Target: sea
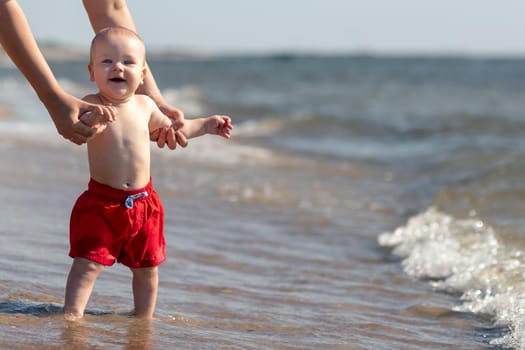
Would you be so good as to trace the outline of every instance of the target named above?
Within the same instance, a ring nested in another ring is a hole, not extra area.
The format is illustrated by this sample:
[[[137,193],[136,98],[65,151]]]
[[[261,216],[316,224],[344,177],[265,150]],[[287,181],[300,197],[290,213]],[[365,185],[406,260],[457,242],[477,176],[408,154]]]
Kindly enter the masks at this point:
[[[235,127],[230,141],[209,135],[190,141],[188,148],[161,149],[152,143],[152,178],[166,209],[167,260],[160,268],[159,293],[155,318],[149,321],[129,317],[133,307],[130,270],[118,264],[105,269],[97,281],[83,321],[66,322],[61,315],[66,278],[72,261],[68,256],[68,229],[71,207],[89,180],[86,149],[62,139],[29,84],[8,61],[0,65],[0,336],[0,349],[294,349],[331,350],[525,349],[525,57],[279,54],[275,55],[233,56],[157,57],[148,62],[167,101],[183,110],[187,119],[219,113],[230,115]],[[83,60],[55,59],[49,62],[63,89],[78,97],[94,91]]]

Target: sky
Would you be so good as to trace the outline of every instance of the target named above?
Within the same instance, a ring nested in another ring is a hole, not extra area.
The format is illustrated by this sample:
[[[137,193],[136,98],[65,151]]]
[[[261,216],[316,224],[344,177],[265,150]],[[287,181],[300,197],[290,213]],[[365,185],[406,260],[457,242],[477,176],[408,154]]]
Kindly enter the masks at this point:
[[[302,0],[185,0],[127,0],[139,33],[146,43],[148,50],[179,50],[209,53],[280,53],[286,52],[397,54],[456,54],[479,55],[525,55],[525,0]],[[39,40],[56,41],[79,48],[87,48],[92,36],[92,30],[80,0],[19,0],[33,31],[34,36]]]

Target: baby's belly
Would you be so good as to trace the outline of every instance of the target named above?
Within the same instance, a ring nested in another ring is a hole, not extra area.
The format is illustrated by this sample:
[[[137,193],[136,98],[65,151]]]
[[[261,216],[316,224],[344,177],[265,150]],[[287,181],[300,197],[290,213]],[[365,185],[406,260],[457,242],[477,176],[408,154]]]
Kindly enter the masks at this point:
[[[114,188],[124,189],[128,190],[141,188],[147,185],[150,180],[150,170],[149,157],[146,159],[134,157],[132,162],[125,158],[123,159],[105,159],[103,157],[90,161],[90,174],[93,179],[100,183],[105,184]]]

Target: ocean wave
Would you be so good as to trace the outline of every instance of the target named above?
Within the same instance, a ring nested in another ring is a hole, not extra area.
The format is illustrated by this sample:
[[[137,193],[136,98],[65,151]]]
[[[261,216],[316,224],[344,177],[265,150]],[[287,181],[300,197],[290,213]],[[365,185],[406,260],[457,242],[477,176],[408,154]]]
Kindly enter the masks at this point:
[[[205,103],[205,96],[203,91],[198,87],[194,85],[187,85],[176,89],[172,88],[166,89],[162,91],[163,96],[168,104],[175,106],[184,111],[185,114],[189,116],[200,116],[206,112]]]
[[[412,276],[430,281],[431,285],[438,290],[460,295],[459,303],[453,311],[469,312],[490,318],[494,323],[494,327],[508,327],[508,332],[502,337],[494,337],[490,344],[508,346],[520,350],[525,349],[525,277],[525,252],[524,247],[504,241],[493,228],[478,218],[457,219],[432,207],[424,212],[410,218],[405,226],[400,227],[393,231],[381,234],[378,239],[380,245],[392,249],[393,254],[402,258],[402,265],[406,273]]]
[[[178,148],[174,151],[169,151],[165,148],[159,149],[154,142],[151,145],[151,150],[156,157],[171,158],[175,158],[196,163],[220,165],[233,165],[255,163],[260,163],[264,164],[269,162],[274,163],[276,155],[272,151],[266,148],[254,145],[244,145],[233,140],[226,140],[213,136],[207,136],[189,141],[187,148]],[[217,155],[220,151],[220,156]]]

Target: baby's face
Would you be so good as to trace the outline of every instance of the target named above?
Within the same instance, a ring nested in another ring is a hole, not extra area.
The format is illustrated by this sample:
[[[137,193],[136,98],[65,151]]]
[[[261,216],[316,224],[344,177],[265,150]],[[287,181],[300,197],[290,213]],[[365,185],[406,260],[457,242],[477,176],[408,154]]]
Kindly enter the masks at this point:
[[[137,38],[133,36],[120,33],[108,33],[108,35],[96,41],[92,49],[91,62],[88,67],[91,80],[95,82],[103,96],[111,102],[121,102],[126,100],[133,96],[135,92],[142,82],[146,71],[145,64],[145,49],[143,43]]]

